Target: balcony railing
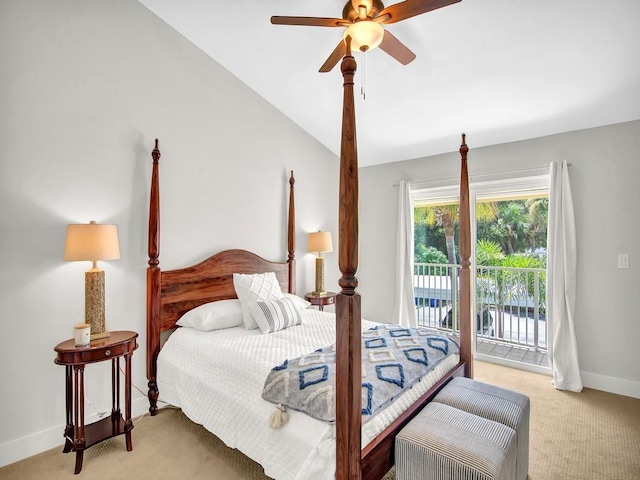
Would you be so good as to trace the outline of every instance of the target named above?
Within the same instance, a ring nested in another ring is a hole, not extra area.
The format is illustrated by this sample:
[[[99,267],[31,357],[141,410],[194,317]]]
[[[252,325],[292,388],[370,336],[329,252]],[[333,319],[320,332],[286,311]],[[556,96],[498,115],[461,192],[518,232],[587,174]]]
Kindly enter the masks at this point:
[[[546,352],[547,328],[545,318],[545,269],[483,266],[477,266],[474,279],[475,289],[474,299],[476,320],[475,327],[477,339],[517,346],[538,352]],[[459,289],[458,281],[459,265],[422,263],[415,264],[414,277],[414,295],[417,312],[418,324],[444,330],[458,331],[459,319],[458,307]]]

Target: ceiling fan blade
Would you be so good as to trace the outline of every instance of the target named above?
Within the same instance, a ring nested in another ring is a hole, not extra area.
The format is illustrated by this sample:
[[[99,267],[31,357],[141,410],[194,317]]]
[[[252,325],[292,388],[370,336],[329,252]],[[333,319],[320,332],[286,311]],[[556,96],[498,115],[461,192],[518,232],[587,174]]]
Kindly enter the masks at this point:
[[[460,0],[406,0],[390,6],[384,9],[379,16],[389,14],[391,18],[383,23],[390,24],[443,7],[462,1]]]
[[[391,19],[391,15],[387,14],[376,16],[378,17],[372,18],[372,21],[382,24],[387,23]]]
[[[411,62],[416,58],[416,55],[386,29],[382,41],[379,47],[402,64],[406,65]]]
[[[344,56],[346,52],[346,48],[345,44],[342,39],[330,55],[322,66],[319,70],[319,72],[324,73],[330,72],[335,66]]]
[[[298,17],[276,16],[271,16],[271,23],[275,25],[313,26],[328,27],[337,27],[350,25],[350,22],[345,21],[344,19],[334,18],[310,17]]]

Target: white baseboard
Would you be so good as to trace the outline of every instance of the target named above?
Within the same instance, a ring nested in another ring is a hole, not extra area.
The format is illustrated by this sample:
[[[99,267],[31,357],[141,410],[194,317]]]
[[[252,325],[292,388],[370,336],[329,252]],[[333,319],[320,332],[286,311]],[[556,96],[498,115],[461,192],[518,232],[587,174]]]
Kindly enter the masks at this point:
[[[2,467],[48,450],[59,447],[61,454],[64,443],[64,437],[63,437],[65,425],[62,423],[59,425],[13,440],[0,445],[0,467]],[[147,397],[142,397],[132,401],[132,416],[135,418],[148,412],[149,405]],[[97,414],[86,418],[86,424],[99,420]]]
[[[589,388],[606,392],[640,399],[640,382],[583,371],[580,371],[581,375],[583,386]],[[474,359],[477,360],[532,372],[552,376],[551,369],[547,367],[537,366],[481,354],[475,352]]]
[[[582,380],[585,387],[625,396],[627,396],[640,399],[640,382],[609,376],[607,376],[590,372],[581,371]]]

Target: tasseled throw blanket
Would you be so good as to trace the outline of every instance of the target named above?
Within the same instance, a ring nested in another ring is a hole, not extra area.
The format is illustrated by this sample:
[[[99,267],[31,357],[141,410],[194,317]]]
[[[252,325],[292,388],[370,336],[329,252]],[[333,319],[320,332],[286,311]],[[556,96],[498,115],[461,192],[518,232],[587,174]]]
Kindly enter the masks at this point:
[[[459,346],[454,340],[425,328],[406,328],[395,325],[383,325],[362,333],[362,406],[363,424],[378,411],[386,407],[405,391],[410,388],[451,353],[459,353]],[[335,422],[335,344],[296,359],[290,359],[272,369],[266,379],[262,395],[264,399],[277,404],[271,419],[271,427],[278,428],[288,421],[286,407],[304,412],[313,417],[328,422]]]

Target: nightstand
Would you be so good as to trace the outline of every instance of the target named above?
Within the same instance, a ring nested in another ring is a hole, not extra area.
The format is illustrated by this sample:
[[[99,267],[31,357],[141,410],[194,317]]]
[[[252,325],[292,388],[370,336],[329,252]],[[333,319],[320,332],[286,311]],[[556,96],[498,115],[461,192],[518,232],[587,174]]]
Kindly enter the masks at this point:
[[[335,304],[335,299],[337,294],[334,292],[328,292],[321,294],[316,294],[312,292],[305,294],[305,299],[313,305],[318,306],[319,310],[323,311],[325,305],[331,305]]]
[[[125,433],[127,452],[132,450],[131,432],[133,425],[131,418],[131,359],[133,352],[138,346],[136,340],[138,333],[130,331],[112,331],[108,337],[91,341],[89,345],[84,347],[77,347],[73,338],[59,344],[53,349],[58,353],[54,363],[66,366],[65,385],[66,411],[65,444],[62,453],[76,452],[75,474],[79,473],[82,468],[84,450],[104,440]],[[101,420],[85,426],[84,411],[84,369],[87,364],[100,362],[111,359],[112,365],[112,413]],[[120,357],[124,357],[125,367],[124,405],[125,413],[123,418],[120,408],[120,386],[119,365]]]

